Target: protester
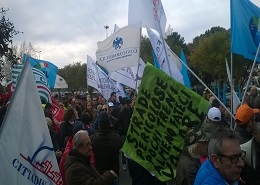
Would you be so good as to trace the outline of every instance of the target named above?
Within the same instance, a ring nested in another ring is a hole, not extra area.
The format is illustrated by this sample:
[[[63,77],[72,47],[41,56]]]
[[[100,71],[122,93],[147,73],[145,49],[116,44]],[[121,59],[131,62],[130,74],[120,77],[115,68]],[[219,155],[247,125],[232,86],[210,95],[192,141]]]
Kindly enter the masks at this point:
[[[73,135],[69,137],[68,142],[67,141],[66,146],[64,152],[61,157],[61,159],[59,163],[59,167],[61,174],[63,182],[63,185],[66,185],[65,176],[66,172],[65,171],[65,166],[64,166],[66,158],[68,154],[73,147],[73,140],[74,136],[78,131],[82,130],[86,130],[84,124],[82,122],[78,121],[73,124]]]
[[[73,108],[69,108],[65,113],[64,116],[62,124],[61,122],[60,133],[60,137],[64,147],[65,145],[66,147],[66,143],[69,137],[73,135],[73,125],[76,120],[77,118],[78,120],[77,110],[76,112]]]
[[[52,121],[49,117],[45,117],[46,121],[50,135],[53,146],[55,153],[55,155],[58,163],[60,161],[62,154],[62,153],[64,149],[62,145],[62,143],[58,134],[56,133],[55,128]]]
[[[80,131],[75,134],[73,142],[73,148],[69,153],[66,159],[65,165],[66,173],[66,184],[69,185],[84,185],[82,184],[89,185],[112,185],[114,182],[118,177],[116,173],[112,170],[107,169],[109,170],[105,171],[101,176],[95,168],[90,165],[90,159],[92,148],[90,139],[87,131]]]
[[[97,104],[100,105],[104,105],[105,104],[105,100],[103,96],[100,94],[99,93],[97,100]]]
[[[248,104],[252,109],[254,106],[255,101],[258,96],[257,89],[257,87],[256,86],[252,86],[249,93],[249,98],[248,102],[249,100]]]
[[[208,154],[208,143],[210,136],[210,134],[208,134],[196,127],[195,127],[191,129],[190,129],[186,135],[185,138],[185,145],[177,166],[176,179],[176,185],[193,185],[196,177],[196,175],[201,165],[205,160]]]
[[[245,151],[246,153],[245,162],[245,166],[242,171],[241,175],[241,179],[245,182],[245,184],[255,185],[259,185],[260,183],[260,175],[259,177],[260,171],[260,158],[259,160],[260,152],[260,123],[257,123],[256,128],[256,132],[251,140],[241,145],[241,149]]]
[[[246,104],[243,104],[237,109],[235,117],[237,126],[235,130],[239,135],[240,137],[240,144],[247,142],[252,139],[252,136],[255,131],[255,114],[259,113],[259,109],[253,109]]]
[[[98,131],[90,137],[92,144],[93,151],[95,159],[95,166],[97,170],[100,174],[103,174],[106,170],[111,169],[117,173],[118,176],[119,174],[119,151],[122,146],[122,144],[120,136],[112,131],[112,127],[109,116],[107,112],[104,111],[100,113],[99,118],[99,122],[100,130]]]
[[[94,97],[92,99],[92,105],[94,109],[97,109],[98,104],[97,99],[98,98]]]
[[[108,99],[108,103],[112,102],[113,104],[113,109],[111,113],[113,117],[117,118],[118,116],[119,111],[120,111],[119,107],[119,103],[117,101],[117,97],[115,92],[113,92],[110,94],[110,98]]]
[[[162,182],[156,178],[156,177],[143,167],[134,161],[132,160],[130,160],[129,168],[129,172],[132,179],[132,185],[167,185],[166,183]]]
[[[93,135],[95,132],[94,128],[93,130],[90,120],[91,122],[91,118],[88,112],[86,111],[85,110],[82,114],[81,119],[82,123],[84,124],[86,129],[88,132],[89,136]]]
[[[109,112],[108,113],[109,117],[111,122],[113,131],[117,133],[121,136],[121,127],[118,121],[118,119],[113,116],[112,113],[114,106],[115,105],[111,102],[109,102],[108,105],[106,104],[103,105],[102,110],[103,111]]]
[[[201,127],[202,127],[203,130],[209,133],[211,133],[215,130],[222,127],[228,127],[229,125],[225,122],[223,122],[221,118],[222,116],[221,117],[221,112],[218,108],[214,107],[213,107],[211,108],[210,108],[207,114],[207,116]]]
[[[198,172],[195,180],[194,185],[204,185],[209,184],[216,185],[235,185],[240,178],[240,174],[244,165],[243,161],[245,154],[240,148],[239,140],[239,136],[232,130],[228,128],[220,128],[213,133],[209,142],[208,149],[208,153],[209,159],[204,162],[200,168]]]
[[[126,138],[127,132],[130,122],[130,121],[132,114],[131,101],[126,98],[123,98],[122,102],[123,104],[123,106],[121,110],[118,115],[118,121],[120,125],[122,132],[121,131],[122,135],[121,137],[122,139],[123,144]],[[127,163],[126,156],[125,158],[123,151],[122,154],[122,158],[123,170],[126,171],[127,169]]]

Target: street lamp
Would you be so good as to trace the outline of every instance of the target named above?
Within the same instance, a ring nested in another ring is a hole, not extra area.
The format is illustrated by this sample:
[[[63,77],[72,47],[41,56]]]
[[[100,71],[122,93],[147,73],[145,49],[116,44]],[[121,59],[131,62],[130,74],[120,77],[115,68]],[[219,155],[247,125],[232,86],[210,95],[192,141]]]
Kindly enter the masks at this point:
[[[109,27],[110,26],[106,25],[104,27],[106,30],[106,37],[108,37],[108,31],[107,31]]]

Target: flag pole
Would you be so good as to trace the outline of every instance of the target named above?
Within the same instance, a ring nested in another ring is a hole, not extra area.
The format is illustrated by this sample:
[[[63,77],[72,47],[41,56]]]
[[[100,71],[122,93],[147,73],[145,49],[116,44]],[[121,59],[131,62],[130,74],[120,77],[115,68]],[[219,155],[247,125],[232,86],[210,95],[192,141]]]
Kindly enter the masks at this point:
[[[230,112],[230,111],[219,99],[211,90],[196,74],[190,69],[188,65],[184,62],[173,52],[174,56],[188,69],[190,73],[194,75],[204,87],[208,89],[208,90],[219,102],[226,110],[232,117],[233,118],[235,119],[234,115]]]
[[[139,57],[137,69],[137,71],[135,79],[135,90],[137,93],[137,82],[139,75],[138,77],[139,69],[140,61],[140,57]]]
[[[137,82],[138,78],[137,80],[139,71],[140,60],[140,56],[141,44],[141,37],[142,27],[140,27],[140,37],[139,50],[139,57],[138,62],[137,71],[135,79],[135,88],[136,94],[138,92],[137,89]]]
[[[254,62],[253,63],[252,68],[250,72],[248,80],[246,86],[243,96],[241,103],[242,105],[244,102],[244,101],[246,94],[250,81],[253,71],[253,70],[255,66],[256,61],[259,54],[260,47],[260,43],[259,43],[256,55],[255,56]]]
[[[233,89],[234,91],[233,82],[233,55],[231,52],[231,64],[230,69],[231,67],[230,71],[231,69],[230,74],[231,72],[230,77],[231,92],[230,107],[231,113],[234,113],[233,106],[234,103],[233,98]],[[234,122],[234,128],[233,125],[233,119],[229,120],[231,121],[230,123],[230,127],[235,129],[236,125],[236,122]]]
[[[162,31],[160,23],[160,18],[159,20],[158,13],[156,17],[157,19],[157,23],[160,31],[160,35],[162,38],[163,46],[166,57],[166,59],[169,71],[170,76],[172,77],[172,73],[170,69],[169,59],[168,58],[168,54],[166,48],[165,42]]]

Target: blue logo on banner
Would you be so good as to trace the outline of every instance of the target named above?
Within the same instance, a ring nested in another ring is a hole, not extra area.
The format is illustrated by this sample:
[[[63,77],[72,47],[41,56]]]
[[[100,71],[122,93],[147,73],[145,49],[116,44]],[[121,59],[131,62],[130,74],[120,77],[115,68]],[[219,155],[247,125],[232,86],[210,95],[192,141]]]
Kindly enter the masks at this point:
[[[117,37],[113,42],[113,46],[117,51],[117,49],[121,49],[121,47],[123,44],[123,39],[121,37]]]

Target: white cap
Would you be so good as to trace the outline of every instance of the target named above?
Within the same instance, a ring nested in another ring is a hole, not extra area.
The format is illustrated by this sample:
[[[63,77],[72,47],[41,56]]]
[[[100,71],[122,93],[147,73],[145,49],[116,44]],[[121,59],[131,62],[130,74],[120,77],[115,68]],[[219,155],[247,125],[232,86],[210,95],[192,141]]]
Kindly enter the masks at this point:
[[[219,109],[215,107],[213,107],[209,109],[208,114],[208,118],[212,121],[217,122],[221,121],[221,113]]]
[[[113,107],[115,105],[111,102],[109,102],[108,105],[109,107]]]

